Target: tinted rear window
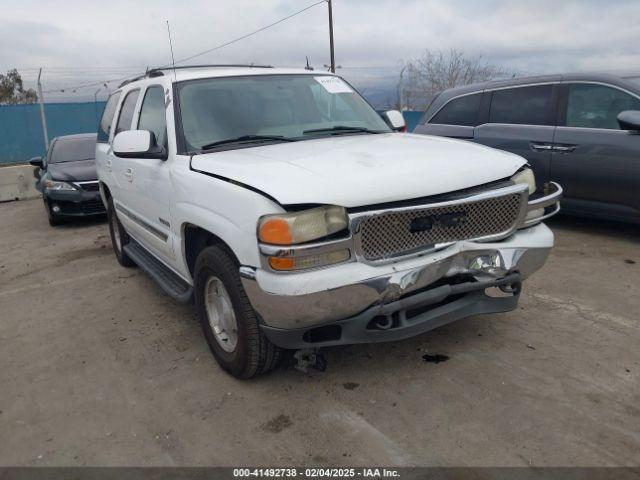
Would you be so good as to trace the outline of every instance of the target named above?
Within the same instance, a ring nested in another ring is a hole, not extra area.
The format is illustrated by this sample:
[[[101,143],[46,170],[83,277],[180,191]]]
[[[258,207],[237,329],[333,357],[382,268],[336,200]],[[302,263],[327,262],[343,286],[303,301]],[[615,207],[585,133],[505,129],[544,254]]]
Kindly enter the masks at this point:
[[[481,93],[468,95],[450,101],[433,117],[429,123],[438,124],[469,126],[478,126],[478,116],[481,98]]]
[[[120,97],[120,92],[116,92],[110,96],[105,106],[101,120],[99,125],[98,132],[97,141],[103,143],[108,142],[109,135],[115,112],[118,101]]]
[[[537,125],[551,125],[551,99],[552,85],[541,85],[535,86],[498,90],[493,92],[490,111],[490,123],[518,124]]]
[[[138,129],[151,131],[155,134],[156,140],[158,145],[164,145],[166,137],[166,128],[165,95],[162,86],[151,86],[146,91],[141,108],[138,123]]]
[[[121,108],[115,132],[117,134],[123,131],[130,130],[132,126],[132,122],[136,104],[139,94],[139,90],[133,90],[128,93],[125,98]]]
[[[58,163],[85,160],[95,158],[96,137],[82,137],[84,138],[70,139],[59,139],[54,144],[51,156],[50,163]]]

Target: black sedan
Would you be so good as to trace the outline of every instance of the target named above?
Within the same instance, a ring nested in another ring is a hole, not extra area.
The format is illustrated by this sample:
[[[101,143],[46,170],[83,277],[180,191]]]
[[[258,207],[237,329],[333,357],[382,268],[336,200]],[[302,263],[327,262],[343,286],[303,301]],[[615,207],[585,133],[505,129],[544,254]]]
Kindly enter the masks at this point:
[[[50,225],[59,225],[65,218],[98,215],[102,215],[106,213],[99,191],[95,161],[96,134],[78,134],[58,137],[53,139],[45,157],[36,157],[30,160],[30,164],[40,168],[36,175],[37,180],[36,187],[42,194]]]

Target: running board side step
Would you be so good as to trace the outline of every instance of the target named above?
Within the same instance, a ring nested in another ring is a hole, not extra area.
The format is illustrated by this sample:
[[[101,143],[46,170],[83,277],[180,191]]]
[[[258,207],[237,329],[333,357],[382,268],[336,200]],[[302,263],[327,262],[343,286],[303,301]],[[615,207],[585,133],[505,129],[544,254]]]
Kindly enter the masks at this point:
[[[189,302],[193,295],[193,287],[190,285],[134,240],[130,239],[129,243],[122,247],[124,252],[143,270],[172,298],[180,302]]]

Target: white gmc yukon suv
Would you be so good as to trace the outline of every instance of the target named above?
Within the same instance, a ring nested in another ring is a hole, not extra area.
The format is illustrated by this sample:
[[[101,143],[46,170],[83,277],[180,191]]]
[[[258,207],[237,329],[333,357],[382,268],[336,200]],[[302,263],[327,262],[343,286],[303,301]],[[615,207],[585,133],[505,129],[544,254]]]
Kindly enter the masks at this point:
[[[274,368],[284,349],[313,349],[324,346],[404,339],[471,315],[510,311],[516,308],[523,281],[543,265],[553,244],[553,234],[541,221],[557,212],[561,189],[556,183],[537,187],[532,173],[522,157],[463,141],[401,133],[405,125],[399,112],[391,111],[381,116],[347,83],[337,76],[321,72],[248,66],[217,66],[153,70],[123,85],[109,98],[99,129],[96,156],[101,194],[108,211],[110,232],[117,260],[124,266],[139,265],[174,299],[194,302],[207,342],[220,365],[234,376],[246,379]]]

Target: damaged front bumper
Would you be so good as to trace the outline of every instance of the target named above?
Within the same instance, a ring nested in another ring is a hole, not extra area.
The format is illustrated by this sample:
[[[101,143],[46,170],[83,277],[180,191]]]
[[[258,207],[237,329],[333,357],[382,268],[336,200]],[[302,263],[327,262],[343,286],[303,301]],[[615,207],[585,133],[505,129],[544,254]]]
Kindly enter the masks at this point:
[[[516,307],[522,281],[544,265],[553,243],[553,234],[543,223],[518,231],[507,239],[492,243],[458,242],[441,250],[391,264],[375,265],[353,262],[326,269],[284,275],[250,267],[240,267],[242,283],[253,306],[260,316],[264,333],[273,343],[284,348],[302,348],[395,340],[407,338],[471,315],[509,311]],[[489,289],[502,290],[500,297],[486,295]]]

